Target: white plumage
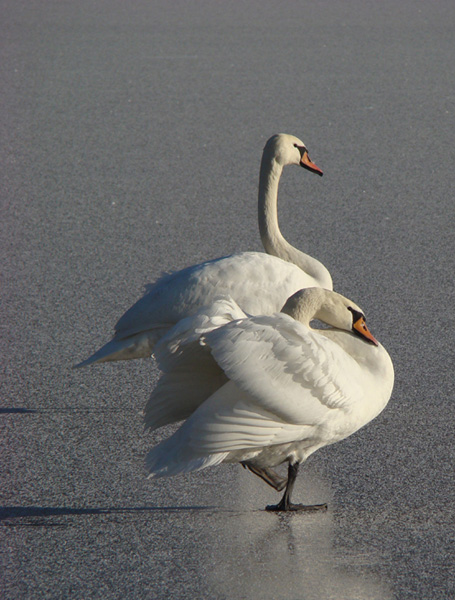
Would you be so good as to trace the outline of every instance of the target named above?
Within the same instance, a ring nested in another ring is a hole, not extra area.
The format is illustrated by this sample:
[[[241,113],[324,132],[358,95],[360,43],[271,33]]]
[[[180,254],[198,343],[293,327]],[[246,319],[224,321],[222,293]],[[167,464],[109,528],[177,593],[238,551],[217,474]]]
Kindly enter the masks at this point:
[[[390,398],[394,377],[392,363],[388,354],[367,329],[361,309],[349,300],[334,292],[313,287],[294,294],[279,314],[238,318],[242,313],[232,300],[214,302],[207,311],[181,322],[162,339],[155,352],[159,364],[164,373],[146,408],[144,421],[152,429],[182,418],[188,419],[174,435],[152,449],[147,458],[147,465],[152,478],[196,470],[224,462],[241,462],[272,485],[276,476],[270,468],[289,461],[289,477],[283,501],[273,509],[284,510],[308,508],[290,503],[290,496],[299,464],[320,447],[342,440],[380,414]],[[309,323],[314,317],[332,326],[327,329],[311,329]]]
[[[149,287],[144,296],[123,315],[116,325],[114,338],[79,366],[108,361],[125,360],[150,356],[156,343],[178,321],[193,314],[203,307],[209,305],[221,294],[231,297],[247,314],[270,314],[279,311],[288,297],[301,288],[315,286],[332,289],[332,280],[328,271],[320,262],[290,245],[283,237],[278,226],[277,209],[278,185],[284,166],[292,164],[300,165],[322,176],[322,171],[310,160],[304,143],[296,137],[284,133],[271,137],[264,148],[260,171],[258,213],[261,238],[267,253],[245,252],[206,262],[163,277]]]

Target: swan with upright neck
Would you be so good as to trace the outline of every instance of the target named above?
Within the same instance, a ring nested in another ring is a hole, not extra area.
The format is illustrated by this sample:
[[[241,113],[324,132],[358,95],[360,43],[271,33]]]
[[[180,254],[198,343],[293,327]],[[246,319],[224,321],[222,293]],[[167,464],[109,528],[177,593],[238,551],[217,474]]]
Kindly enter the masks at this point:
[[[238,318],[242,313],[231,299],[218,300],[217,312],[204,316],[204,311],[179,324],[157,346],[156,356],[163,375],[153,393],[145,410],[145,424],[152,429],[167,423],[187,418],[183,425],[170,437],[153,448],[147,456],[147,467],[152,478],[198,470],[225,462],[239,462],[277,490],[286,489],[281,502],[267,509],[279,511],[321,509],[327,505],[306,506],[291,503],[291,494],[299,466],[317,449],[344,439],[368,423],[382,411],[390,399],[394,380],[393,366],[389,355],[367,328],[363,312],[356,304],[337,293],[319,288],[300,290],[289,298],[281,312],[273,315]],[[288,462],[288,479],[281,479],[272,468]],[[310,321],[317,318],[330,326],[326,329],[311,329]],[[220,326],[219,319],[236,311],[237,319]]]
[[[144,296],[135,303],[117,322],[113,339],[77,366],[85,366],[90,364],[147,357],[151,355],[156,344],[170,328],[183,318],[190,316],[222,294],[232,297],[241,309],[250,314],[270,314],[279,310],[290,295],[301,288],[315,286],[332,289],[332,281],[329,271],[317,260],[295,248],[285,240],[279,228],[277,210],[278,185],[284,167],[288,165],[300,165],[311,172],[322,175],[322,171],[310,160],[306,146],[300,139],[288,134],[277,134],[270,138],[264,148],[260,170],[258,204],[258,212],[260,235],[266,254],[259,252],[245,252],[205,262],[164,276],[150,286]]]

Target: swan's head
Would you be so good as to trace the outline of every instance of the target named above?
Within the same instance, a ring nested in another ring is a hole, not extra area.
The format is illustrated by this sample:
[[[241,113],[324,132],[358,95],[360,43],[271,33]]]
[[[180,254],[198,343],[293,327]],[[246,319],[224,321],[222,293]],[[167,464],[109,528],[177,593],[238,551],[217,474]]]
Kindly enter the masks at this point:
[[[285,304],[282,310],[285,313],[307,325],[313,319],[317,319],[333,327],[351,332],[372,344],[378,345],[378,342],[367,328],[363,311],[355,303],[338,293],[320,288],[307,288],[297,292],[290,297]]]
[[[298,137],[283,133],[272,136],[267,142],[264,149],[264,157],[274,160],[282,167],[293,164],[301,166],[321,176],[323,175],[322,170],[310,160],[306,146]]]

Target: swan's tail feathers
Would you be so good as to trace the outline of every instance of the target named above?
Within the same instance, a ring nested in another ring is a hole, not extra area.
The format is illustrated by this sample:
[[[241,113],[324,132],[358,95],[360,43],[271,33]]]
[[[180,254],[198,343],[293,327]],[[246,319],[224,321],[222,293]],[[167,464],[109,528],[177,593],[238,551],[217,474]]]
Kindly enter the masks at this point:
[[[153,329],[123,338],[114,337],[113,339],[102,347],[87,359],[76,365],[74,368],[78,368],[100,363],[104,362],[129,360],[150,357],[157,342],[167,331],[169,327]]]
[[[180,429],[174,435],[159,444],[150,451],[146,458],[146,467],[149,472],[149,478],[157,478],[176,475],[182,473],[201,470],[210,466],[214,466],[220,464],[228,456],[227,452],[212,454],[196,454],[189,448],[185,442],[185,436],[179,435]]]

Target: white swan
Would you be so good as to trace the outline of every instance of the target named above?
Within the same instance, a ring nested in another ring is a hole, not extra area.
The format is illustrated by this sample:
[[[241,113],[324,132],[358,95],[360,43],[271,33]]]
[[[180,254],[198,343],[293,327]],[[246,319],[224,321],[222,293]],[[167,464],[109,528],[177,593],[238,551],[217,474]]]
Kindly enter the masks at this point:
[[[270,138],[264,148],[261,164],[259,185],[258,208],[260,236],[267,254],[256,252],[246,252],[210,261],[164,276],[149,288],[143,297],[132,306],[117,322],[113,339],[77,367],[100,362],[132,359],[150,356],[157,341],[179,320],[193,314],[202,307],[211,303],[216,296],[223,294],[231,296],[243,310],[251,314],[270,314],[280,309],[291,294],[304,287],[317,286],[332,289],[332,280],[329,272],[320,262],[290,245],[283,237],[278,226],[277,211],[278,186],[283,167],[292,164],[299,165],[322,176],[322,171],[310,160],[304,143],[296,137],[285,134],[279,134]]]
[[[348,437],[379,414],[389,401],[394,381],[393,365],[388,354],[367,329],[362,311],[356,304],[335,292],[312,287],[296,293],[288,299],[281,313],[240,319],[211,330],[217,324],[212,317],[204,321],[202,314],[195,317],[198,323],[179,324],[157,348],[157,359],[165,374],[151,397],[145,412],[146,425],[153,427],[184,417],[186,412],[191,415],[171,437],[154,447],[147,456],[147,467],[152,478],[196,470],[226,462],[240,462],[278,490],[287,485],[280,504],[267,508],[271,510],[304,510],[327,507],[323,504],[310,507],[291,504],[290,498],[299,465],[318,449]],[[218,318],[229,321],[238,309],[231,301],[226,303],[225,317],[218,310]],[[288,461],[288,479],[283,481],[271,468]],[[327,329],[311,329],[310,322],[314,317],[331,326]],[[198,334],[202,346],[197,350]],[[193,388],[203,384],[199,392]]]

